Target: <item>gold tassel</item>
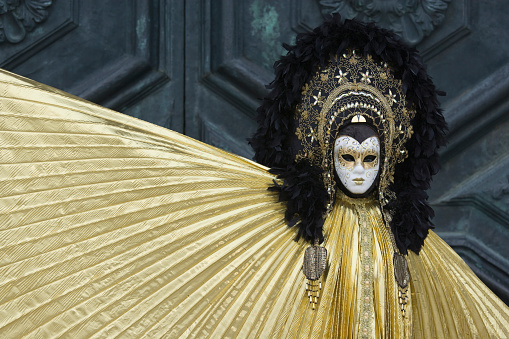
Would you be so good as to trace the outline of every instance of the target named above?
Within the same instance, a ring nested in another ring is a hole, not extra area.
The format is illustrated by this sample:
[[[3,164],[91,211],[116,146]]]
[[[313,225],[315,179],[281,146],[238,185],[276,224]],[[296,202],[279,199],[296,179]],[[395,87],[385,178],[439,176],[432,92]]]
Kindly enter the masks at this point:
[[[304,261],[302,269],[305,275],[308,280],[306,284],[306,292],[313,310],[317,304],[320,296],[321,286],[321,282],[319,280],[325,270],[327,262],[327,251],[324,247],[320,246],[315,241],[315,245],[308,247],[305,252],[304,257]]]
[[[404,256],[398,253],[394,253],[393,262],[395,273],[395,278],[398,284],[398,288],[399,292],[398,293],[400,308],[402,312],[402,316],[405,317],[407,304],[408,304],[408,284],[410,278],[408,268],[408,264]]]

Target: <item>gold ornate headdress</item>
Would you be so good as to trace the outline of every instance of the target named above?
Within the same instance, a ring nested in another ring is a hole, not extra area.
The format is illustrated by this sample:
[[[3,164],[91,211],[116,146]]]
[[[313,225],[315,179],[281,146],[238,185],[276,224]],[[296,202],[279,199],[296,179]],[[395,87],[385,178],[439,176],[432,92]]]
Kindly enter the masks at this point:
[[[407,106],[401,80],[395,79],[391,68],[385,63],[375,61],[369,54],[367,57],[361,56],[354,50],[332,59],[327,66],[318,70],[313,78],[302,88],[302,100],[297,107],[296,120],[296,134],[302,146],[296,156],[297,160],[308,158],[313,165],[323,168],[323,180],[329,196],[328,211],[330,211],[334,197],[336,184],[334,178],[333,145],[339,130],[347,124],[359,122],[365,122],[375,127],[379,134],[382,146],[381,153],[381,173],[378,192],[381,207],[388,203],[389,199],[395,198],[395,194],[389,190],[389,185],[393,182],[396,163],[404,161],[408,153],[404,146],[412,134],[412,120],[416,112]]]
[[[331,144],[340,128],[350,123],[363,122],[373,126],[379,133],[381,144],[381,168],[378,194],[386,225],[390,226],[399,251],[404,254],[410,249],[418,253],[430,228],[433,211],[427,203],[427,191],[432,177],[439,169],[437,149],[446,143],[445,134],[447,127],[439,106],[436,90],[416,50],[404,45],[397,36],[372,24],[365,24],[351,20],[342,21],[336,13],[313,31],[298,35],[295,45],[285,46],[289,52],[275,63],[275,80],[268,86],[271,90],[258,110],[258,129],[250,142],[255,152],[255,160],[267,166],[284,182],[277,181],[271,189],[279,192],[279,199],[287,202],[286,218],[289,226],[298,226],[298,235],[313,243],[323,241],[322,223],[333,203],[335,186]]]

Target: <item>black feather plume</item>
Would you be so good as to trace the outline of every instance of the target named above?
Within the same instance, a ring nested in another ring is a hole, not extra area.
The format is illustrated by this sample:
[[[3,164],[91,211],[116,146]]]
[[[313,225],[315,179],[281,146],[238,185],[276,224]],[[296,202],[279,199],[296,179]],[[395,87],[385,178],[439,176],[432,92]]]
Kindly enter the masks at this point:
[[[401,78],[408,106],[417,110],[413,125],[414,133],[406,145],[409,155],[406,161],[396,166],[395,183],[390,188],[398,197],[386,206],[393,214],[391,226],[401,253],[406,253],[408,248],[418,253],[432,224],[433,211],[427,203],[427,191],[433,175],[439,170],[438,148],[445,145],[447,126],[440,109],[437,94],[444,95],[436,90],[416,49],[407,46],[392,32],[377,27],[372,23],[366,24],[351,20],[342,21],[339,14],[334,14],[312,32],[298,34],[295,45],[284,45],[288,53],[274,64],[275,80],[268,86],[270,92],[257,111],[258,129],[249,142],[255,151],[255,160],[273,169],[286,184],[273,188],[280,191],[280,199],[288,202],[287,218],[292,225],[298,216],[299,234],[307,239],[322,239],[323,216],[326,210],[327,194],[318,170],[307,164],[295,163],[296,147],[294,119],[294,110],[301,97],[301,89],[312,77],[319,66],[325,66],[332,56],[341,54],[349,49],[354,49],[388,64],[393,68],[395,77]],[[301,185],[297,183],[298,179],[305,179]],[[304,170],[300,177],[298,170]]]

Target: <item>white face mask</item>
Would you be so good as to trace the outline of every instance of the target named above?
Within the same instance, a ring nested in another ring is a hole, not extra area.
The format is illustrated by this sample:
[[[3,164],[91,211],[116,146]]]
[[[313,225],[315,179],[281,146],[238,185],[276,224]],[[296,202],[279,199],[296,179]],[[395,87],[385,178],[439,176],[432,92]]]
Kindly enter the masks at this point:
[[[377,177],[379,169],[380,163],[379,159],[380,155],[380,146],[379,139],[375,136],[368,138],[361,143],[349,136],[340,136],[335,140],[334,153],[334,158],[335,168],[339,178],[347,190],[354,194],[361,194],[365,193],[370,189]]]

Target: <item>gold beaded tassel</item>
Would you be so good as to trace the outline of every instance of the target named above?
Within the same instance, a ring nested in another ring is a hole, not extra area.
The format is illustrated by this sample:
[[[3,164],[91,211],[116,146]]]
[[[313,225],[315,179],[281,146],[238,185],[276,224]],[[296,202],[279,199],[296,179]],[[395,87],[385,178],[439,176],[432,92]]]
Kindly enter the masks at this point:
[[[400,308],[402,312],[402,316],[405,317],[407,304],[408,304],[408,292],[409,280],[410,278],[408,268],[408,264],[404,256],[398,253],[394,253],[393,262],[395,274],[395,278],[398,284],[398,293]]]
[[[400,286],[398,286],[399,292],[399,300],[400,308],[402,312],[402,316],[405,317],[407,304],[408,304],[408,294],[407,296],[408,289],[408,285],[404,288],[403,288]]]
[[[313,309],[314,310],[319,300],[321,288],[321,277],[326,268],[327,260],[327,250],[323,247],[318,245],[316,240],[314,245],[307,248],[304,255],[304,262],[302,268],[305,275],[308,280],[306,284],[306,292]]]
[[[315,281],[308,279],[307,283],[306,284],[306,289],[308,296],[310,304],[312,304],[312,309],[315,310],[315,306],[318,304],[318,300],[320,297],[321,285],[321,281],[315,280],[317,281]]]
[[[391,241],[395,250],[393,258],[393,262],[395,279],[398,285],[398,297],[400,308],[403,318],[404,318],[407,312],[407,306],[409,302],[409,282],[410,278],[407,259],[401,254],[400,254],[398,249],[393,235],[388,224],[392,219],[391,215],[386,212],[384,214],[386,222],[386,227],[390,235]]]

